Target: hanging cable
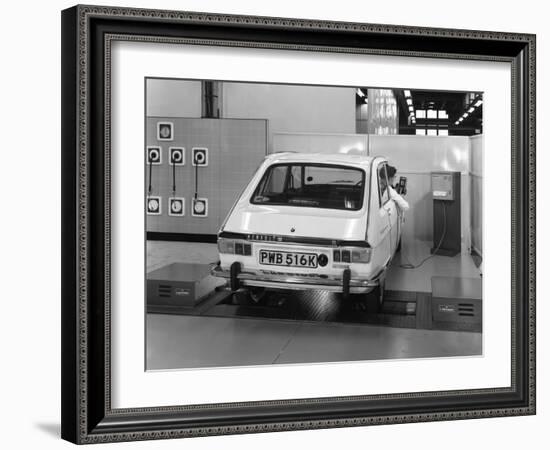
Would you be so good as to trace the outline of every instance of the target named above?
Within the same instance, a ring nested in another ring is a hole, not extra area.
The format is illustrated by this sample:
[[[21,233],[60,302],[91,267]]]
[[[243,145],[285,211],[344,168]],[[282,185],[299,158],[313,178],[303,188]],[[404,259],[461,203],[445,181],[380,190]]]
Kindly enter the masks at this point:
[[[412,264],[405,255],[403,251],[402,252],[403,257],[407,260],[407,264],[400,264],[399,267],[405,269],[415,269],[420,267],[427,261],[435,256],[439,250],[443,242],[446,235],[447,228],[446,209],[446,203],[442,202],[444,222],[443,223],[443,231],[441,237],[437,246],[434,250],[432,254],[422,260],[419,264],[415,265]]]
[[[150,151],[148,151],[148,155],[149,169],[149,178],[148,191],[148,195],[151,195],[152,191],[152,175],[153,159]]]
[[[194,198],[197,199],[198,197],[198,165],[195,165],[195,189]]]
[[[173,196],[175,196],[176,190],[176,162],[175,153],[173,150],[171,155],[172,169],[172,192]]]

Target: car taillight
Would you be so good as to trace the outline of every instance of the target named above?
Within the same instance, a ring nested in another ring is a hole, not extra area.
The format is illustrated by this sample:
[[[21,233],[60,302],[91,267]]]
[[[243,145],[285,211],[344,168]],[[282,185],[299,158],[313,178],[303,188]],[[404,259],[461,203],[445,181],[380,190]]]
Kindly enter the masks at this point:
[[[369,263],[370,261],[371,256],[371,252],[370,248],[362,248],[358,249],[352,250],[352,262],[355,263]]]
[[[350,250],[342,250],[341,253],[341,261],[343,262],[350,263],[351,261],[351,254]]]
[[[231,239],[219,238],[218,241],[218,249],[220,253],[233,254],[248,256],[252,255],[252,244],[240,241],[236,241]]]
[[[333,263],[369,263],[371,256],[371,248],[354,248],[352,249],[333,249]]]
[[[227,239],[219,238],[218,241],[218,247],[219,253],[223,253],[234,254],[235,250],[235,241]]]

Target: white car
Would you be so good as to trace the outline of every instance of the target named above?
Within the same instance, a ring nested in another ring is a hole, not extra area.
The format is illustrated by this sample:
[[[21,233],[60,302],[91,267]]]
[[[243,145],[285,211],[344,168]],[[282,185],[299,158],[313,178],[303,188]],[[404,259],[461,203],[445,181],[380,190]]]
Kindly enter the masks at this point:
[[[378,311],[383,300],[385,273],[400,242],[402,217],[394,201],[390,198],[386,170],[387,160],[383,157],[337,154],[275,153],[266,158],[225,219],[218,236],[219,264],[211,271],[215,276],[229,278],[232,291],[246,286],[254,299],[258,299],[266,289],[301,290],[315,289],[343,293],[345,299],[351,294],[367,294],[374,290],[376,295],[368,295],[370,307]]]

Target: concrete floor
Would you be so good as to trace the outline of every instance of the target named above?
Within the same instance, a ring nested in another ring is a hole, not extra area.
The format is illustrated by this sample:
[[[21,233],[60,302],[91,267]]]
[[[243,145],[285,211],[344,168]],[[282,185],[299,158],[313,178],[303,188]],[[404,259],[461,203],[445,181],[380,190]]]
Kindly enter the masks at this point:
[[[146,324],[146,337],[147,370],[274,364],[346,361],[407,358],[465,356],[481,355],[482,350],[482,333],[396,328],[363,324],[350,324],[229,317],[195,316],[148,314]],[[387,276],[386,289],[397,290],[431,292],[431,276],[478,277],[480,273],[470,255],[463,254],[452,257],[436,256],[428,260],[419,268],[410,270],[399,267],[403,263],[417,264],[429,255],[430,243],[418,241],[403,244],[402,251],[398,253]],[[212,263],[218,259],[216,244],[149,241],[147,245],[147,273],[173,262],[189,262]]]
[[[147,370],[156,370],[182,368],[243,366],[273,364],[325,362],[431,357],[468,356],[480,354],[482,334],[478,333],[407,329],[365,325],[359,325],[239,318],[230,318],[149,314],[147,320]]]
[[[476,278],[480,276],[480,271],[476,266],[472,257],[465,251],[453,257],[436,255],[428,259],[419,267],[415,269],[404,269],[399,266],[403,264],[411,264],[415,266],[430,255],[430,250],[432,246],[432,242],[420,241],[416,240],[411,242],[403,241],[401,251],[397,253],[388,272],[386,283],[386,288],[391,290],[404,291],[431,292],[431,278],[434,276],[443,276],[465,278]]]

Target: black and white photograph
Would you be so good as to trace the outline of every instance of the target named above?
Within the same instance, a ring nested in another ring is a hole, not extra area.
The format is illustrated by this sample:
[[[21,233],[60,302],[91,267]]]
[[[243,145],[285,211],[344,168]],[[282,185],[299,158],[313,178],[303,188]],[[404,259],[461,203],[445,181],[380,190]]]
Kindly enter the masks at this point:
[[[465,22],[431,8],[409,17],[398,12],[419,6],[400,3],[382,18],[356,5],[357,13],[338,19],[337,4],[329,15],[309,7],[298,16],[254,15],[195,10],[83,5],[70,6],[61,12],[62,275],[61,280],[61,437],[76,444],[165,439],[264,433],[253,446],[300,447],[273,438],[274,432],[308,430],[303,439],[324,428],[340,435],[326,447],[353,441],[387,446],[389,429],[404,430],[396,445],[413,448],[454,443],[458,434],[484,446],[498,433],[500,420],[536,414],[535,145],[536,36],[521,22],[499,26],[473,15]],[[368,427],[360,439],[349,438],[362,427]]]
[[[146,263],[145,368],[149,371],[227,367],[429,358],[467,358],[483,356],[483,161],[484,157],[483,92],[419,89],[414,86],[335,86],[153,77],[145,79],[145,147]]]

